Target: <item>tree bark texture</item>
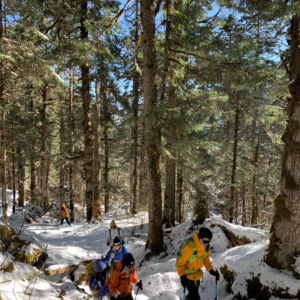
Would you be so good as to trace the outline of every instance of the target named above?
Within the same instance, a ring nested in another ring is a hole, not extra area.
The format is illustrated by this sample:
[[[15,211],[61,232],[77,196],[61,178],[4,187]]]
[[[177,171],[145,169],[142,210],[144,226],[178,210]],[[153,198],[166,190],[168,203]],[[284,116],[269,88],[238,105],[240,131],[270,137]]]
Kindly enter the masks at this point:
[[[15,146],[14,129],[14,111],[13,109],[12,120],[12,181],[13,199],[13,214],[15,214],[15,206],[17,205],[16,200],[16,188],[15,179],[16,181],[15,174]]]
[[[69,142],[69,147],[70,156],[72,156],[74,152],[74,140],[75,128],[74,107],[74,90],[73,75],[72,64],[70,64],[70,72],[69,93],[69,127],[70,131]],[[69,165],[69,188],[70,206],[71,212],[72,210],[71,217],[71,222],[75,221],[74,220],[75,213],[74,206],[74,194],[73,177],[74,179],[73,166],[71,162]]]
[[[134,123],[132,128],[133,142],[132,146],[133,158],[133,182],[132,191],[133,197],[131,211],[132,215],[137,213],[138,189],[138,132],[138,114],[139,92],[139,74],[135,67],[133,75],[133,100],[132,104],[133,114]],[[136,10],[135,33],[135,51],[134,55],[135,59],[135,64],[137,64],[137,57],[139,38],[139,9],[138,0],[136,0]]]
[[[195,225],[200,225],[204,223],[205,219],[210,217],[208,206],[205,199],[202,197],[201,192],[201,191],[197,189],[196,192],[197,193],[196,198],[196,204],[194,212],[194,215],[197,215],[197,217],[194,222]]]
[[[94,116],[94,169],[93,173],[94,185],[94,194],[93,192],[94,198],[94,208],[93,215],[97,220],[100,219],[101,215],[100,199],[101,195],[101,139],[101,134],[100,111],[100,107],[101,103],[100,94],[100,86],[99,77],[97,74],[96,79],[96,98]]]
[[[238,139],[239,119],[239,104],[237,99],[236,101],[236,107],[235,120],[234,137],[233,156],[233,160],[232,171],[231,180],[230,199],[229,219],[230,224],[231,223],[233,222],[234,214],[235,199],[236,179],[237,159],[237,151]],[[236,204],[236,209],[238,209],[238,207]]]
[[[24,192],[25,174],[25,163],[24,158],[25,158],[20,147],[17,148],[18,166],[18,191],[19,195],[18,202],[18,206],[24,206]]]
[[[270,234],[271,232],[270,242],[266,258],[266,262],[271,266],[278,269],[286,269],[292,271],[295,277],[299,279],[300,275],[295,269],[294,263],[296,262],[295,256],[299,256],[300,250],[300,195],[299,191],[300,173],[300,52],[299,47],[300,43],[299,30],[299,15],[293,14],[291,21],[290,36],[291,34],[289,76],[290,82],[288,87],[291,98],[289,102],[287,111],[288,115],[288,123],[285,132],[282,137],[284,144],[284,154],[282,160],[281,185],[281,192],[276,198],[274,202],[275,210],[275,215],[272,224]]]
[[[145,121],[146,136],[145,139],[147,155],[148,182],[149,186],[148,194],[150,200],[148,204],[150,212],[149,226],[148,247],[154,255],[160,254],[163,249],[162,211],[161,175],[160,162],[161,153],[160,150],[160,132],[155,123],[154,116],[152,114],[157,102],[156,69],[155,33],[155,0],[141,0],[141,18],[143,30],[143,38],[142,42],[144,63],[143,78],[144,93]]]
[[[177,186],[178,204],[177,210],[178,216],[178,221],[180,225],[182,222],[182,218],[183,214],[182,210],[183,206],[183,182],[182,169],[183,168],[179,167],[177,169]]]
[[[86,192],[85,194],[87,209],[87,222],[91,221],[92,216],[93,202],[93,149],[92,128],[91,123],[90,100],[90,87],[89,68],[87,60],[85,63],[81,65],[82,85],[82,98],[84,125],[84,142],[85,164]],[[87,19],[88,9],[87,0],[82,0],[81,3],[82,12],[81,23],[80,30],[81,28],[81,40],[84,41],[84,40],[88,41],[88,31],[84,23]]]
[[[176,188],[176,165],[175,160],[176,154],[174,148],[176,141],[176,127],[171,119],[169,129],[169,136],[167,137],[167,141],[166,150],[170,153],[171,157],[167,154],[166,163],[166,179],[165,200],[165,204],[164,217],[167,218],[173,227],[175,224],[175,212],[176,192],[175,194]],[[176,91],[177,89],[174,85],[169,88],[169,96],[168,107],[174,110],[178,105],[176,98]],[[170,118],[174,118],[175,113],[173,112],[169,113]]]
[[[65,131],[64,128],[64,116],[63,107],[61,107],[60,116],[60,164],[59,179],[60,177],[59,184],[59,198],[60,204],[66,203],[65,202],[65,165],[63,157],[65,151],[64,142]]]
[[[5,128],[6,118],[6,114],[4,109],[2,109],[1,114],[1,171],[1,176],[2,198],[2,202],[3,220],[6,224],[7,222],[7,212],[6,191],[6,171],[5,173],[6,167],[6,135]],[[5,89],[4,84],[4,74],[3,70],[4,66],[3,60],[0,60],[0,102],[2,107],[5,107],[6,101],[5,102],[4,89]],[[0,40],[2,44],[3,30],[3,18],[2,20],[3,5],[2,0],[0,0]]]
[[[42,95],[43,100],[42,119],[42,136],[41,157],[41,168],[40,172],[41,180],[40,182],[41,186],[41,203],[38,204],[42,207],[46,207],[47,205],[47,160],[46,156],[47,148],[47,101],[48,87],[44,85]]]
[[[257,144],[255,148],[254,157],[254,168],[253,173],[252,192],[252,212],[251,223],[253,224],[257,224],[258,222],[258,185],[257,181],[258,181],[257,175],[258,171],[259,149],[260,135],[260,129],[259,131],[258,137],[257,141]]]
[[[37,189],[36,176],[36,160],[34,152],[35,150],[34,140],[32,143],[30,161],[30,195],[31,203],[36,204],[37,204],[37,192],[36,187]],[[33,114],[34,110],[34,102],[32,99],[30,102],[30,110]]]

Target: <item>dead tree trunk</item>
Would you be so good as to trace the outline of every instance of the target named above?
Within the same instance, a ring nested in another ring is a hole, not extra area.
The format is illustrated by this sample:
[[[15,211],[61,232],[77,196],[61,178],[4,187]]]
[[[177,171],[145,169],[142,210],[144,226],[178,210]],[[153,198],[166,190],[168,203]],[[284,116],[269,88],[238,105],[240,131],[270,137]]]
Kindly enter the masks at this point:
[[[90,101],[90,88],[89,67],[88,62],[84,62],[81,66],[82,84],[82,98],[84,125],[84,142],[85,164],[85,169],[86,191],[85,196],[86,200],[87,210],[87,222],[91,221],[92,216],[93,204],[93,151],[92,128],[91,124]],[[82,13],[80,31],[81,29],[81,41],[88,41],[88,31],[85,23],[88,18],[88,9],[87,0],[81,0],[81,5]],[[88,56],[86,59],[88,60]]]
[[[143,29],[143,40],[142,40],[144,64],[143,83],[144,88],[145,124],[146,133],[145,141],[147,154],[148,184],[149,188],[148,192],[149,198],[149,224],[148,247],[154,255],[159,255],[163,249],[164,242],[163,241],[162,218],[162,203],[160,159],[161,155],[160,150],[160,131],[153,116],[150,115],[152,114],[157,102],[156,69],[155,31],[155,0],[141,0],[141,18]]]

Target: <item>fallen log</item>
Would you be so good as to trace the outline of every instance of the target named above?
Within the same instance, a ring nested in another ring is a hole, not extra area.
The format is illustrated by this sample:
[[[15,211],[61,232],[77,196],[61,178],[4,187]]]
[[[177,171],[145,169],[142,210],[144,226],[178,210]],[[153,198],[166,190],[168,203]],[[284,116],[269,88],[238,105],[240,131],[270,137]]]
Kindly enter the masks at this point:
[[[63,274],[68,274],[75,271],[80,265],[86,266],[88,263],[92,261],[93,260],[84,260],[86,261],[82,261],[78,264],[69,265],[65,264],[55,265],[50,266],[44,270],[44,274],[47,276],[53,276]]]

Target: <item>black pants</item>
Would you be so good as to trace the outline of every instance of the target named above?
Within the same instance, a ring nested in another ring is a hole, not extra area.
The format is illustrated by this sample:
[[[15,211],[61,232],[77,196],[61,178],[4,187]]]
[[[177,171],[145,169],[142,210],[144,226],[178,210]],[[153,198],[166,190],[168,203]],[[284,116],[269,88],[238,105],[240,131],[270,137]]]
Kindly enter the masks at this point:
[[[186,289],[187,287],[188,292],[189,292],[186,298],[188,300],[201,300],[199,293],[200,280],[198,281],[197,282],[197,286],[195,285],[195,281],[189,280],[188,278],[188,283]]]
[[[64,219],[65,219],[68,224],[68,225],[72,226],[71,225],[69,221],[67,216],[66,218],[63,218],[61,220],[61,224],[59,225],[63,225],[63,223]]]
[[[126,300],[133,300],[133,298],[131,294],[125,297],[123,298]],[[118,299],[114,297],[112,296],[111,296],[111,300],[116,300]]]

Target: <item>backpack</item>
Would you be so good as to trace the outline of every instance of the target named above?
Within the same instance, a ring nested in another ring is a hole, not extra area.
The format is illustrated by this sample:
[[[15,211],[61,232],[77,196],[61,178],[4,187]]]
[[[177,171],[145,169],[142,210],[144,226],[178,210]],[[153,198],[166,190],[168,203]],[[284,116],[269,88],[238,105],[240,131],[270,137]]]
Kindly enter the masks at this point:
[[[71,214],[71,210],[69,206],[66,206],[67,210],[68,208],[69,214]]]
[[[209,245],[205,248],[204,255],[202,256],[198,256],[198,251],[195,243],[193,239],[193,235],[182,242],[180,245],[176,255],[176,262],[175,266],[177,266],[177,263],[182,254],[182,251],[187,244],[190,243],[192,244],[193,248],[193,253],[190,257],[188,261],[189,262],[193,263],[198,257],[204,259],[206,255],[209,250]],[[195,273],[195,271],[187,269],[185,269],[189,271],[185,274],[190,274]],[[197,271],[195,277],[195,283],[197,287],[196,280]],[[202,282],[204,278],[202,271]]]
[[[89,281],[88,277],[90,273],[95,277],[96,277],[96,276],[95,272],[93,268],[94,264],[97,261],[95,260],[92,261],[86,265],[85,272],[86,284],[87,286]],[[96,290],[94,290],[91,292],[95,295],[96,295],[102,290],[100,289]],[[101,276],[104,282],[106,282],[106,279],[102,277],[102,274]]]
[[[193,239],[193,236],[192,236],[188,238],[181,243],[177,252],[176,257],[176,262],[175,266],[177,266],[177,263],[182,254],[182,251],[187,244],[191,242],[193,247],[193,249],[194,251],[189,260],[189,262],[194,262],[197,257],[199,257],[198,255],[198,251],[196,247],[195,243]],[[203,259],[204,259],[209,249],[209,246],[206,247],[203,257],[202,255]]]
[[[118,228],[118,236],[121,241],[120,231],[120,228]],[[109,229],[109,230],[110,240],[111,238],[111,229]]]

